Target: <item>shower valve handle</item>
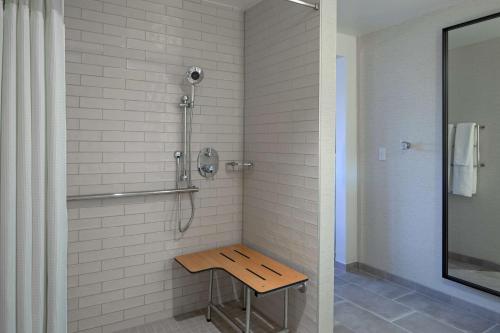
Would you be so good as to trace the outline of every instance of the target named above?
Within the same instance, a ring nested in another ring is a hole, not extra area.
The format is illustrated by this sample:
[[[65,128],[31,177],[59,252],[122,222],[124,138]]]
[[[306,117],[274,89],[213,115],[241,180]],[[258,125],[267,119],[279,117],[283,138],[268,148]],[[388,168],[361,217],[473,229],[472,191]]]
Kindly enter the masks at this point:
[[[200,168],[206,173],[210,173],[210,174],[214,172],[215,169],[213,165],[204,165]]]

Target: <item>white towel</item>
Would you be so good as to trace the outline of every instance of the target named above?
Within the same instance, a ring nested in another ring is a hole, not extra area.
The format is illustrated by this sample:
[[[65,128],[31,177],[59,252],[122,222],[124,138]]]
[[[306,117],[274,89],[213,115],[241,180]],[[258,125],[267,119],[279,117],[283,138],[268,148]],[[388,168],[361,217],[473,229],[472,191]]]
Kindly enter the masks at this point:
[[[477,167],[475,166],[475,162],[476,143],[475,137],[477,125],[474,123],[461,123],[457,125],[454,142],[453,171],[453,177],[452,194],[470,197],[477,192]]]
[[[452,174],[453,156],[455,133],[455,125],[453,124],[448,124],[448,166],[447,164],[448,170],[448,192],[451,193],[452,191],[452,182],[453,178],[451,176]]]

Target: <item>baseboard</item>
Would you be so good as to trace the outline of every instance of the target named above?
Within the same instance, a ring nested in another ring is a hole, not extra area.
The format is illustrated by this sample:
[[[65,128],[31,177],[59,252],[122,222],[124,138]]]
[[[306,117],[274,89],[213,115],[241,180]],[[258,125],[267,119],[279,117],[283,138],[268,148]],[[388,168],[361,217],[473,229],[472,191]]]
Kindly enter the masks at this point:
[[[396,283],[408,288],[416,291],[447,304],[451,307],[454,307],[458,309],[466,310],[476,315],[495,322],[500,322],[500,313],[488,309],[456,297],[428,287],[396,275],[362,263],[357,263],[353,264],[345,265],[344,266],[348,272],[348,266],[355,270],[363,271]]]
[[[335,269],[337,270],[351,272],[359,270],[358,262],[348,264],[338,263],[340,262],[335,262]]]
[[[474,257],[454,252],[448,252],[448,257],[450,260],[454,260],[462,263],[471,264],[475,265],[487,270],[498,271],[500,271],[500,264],[490,261],[479,258]]]

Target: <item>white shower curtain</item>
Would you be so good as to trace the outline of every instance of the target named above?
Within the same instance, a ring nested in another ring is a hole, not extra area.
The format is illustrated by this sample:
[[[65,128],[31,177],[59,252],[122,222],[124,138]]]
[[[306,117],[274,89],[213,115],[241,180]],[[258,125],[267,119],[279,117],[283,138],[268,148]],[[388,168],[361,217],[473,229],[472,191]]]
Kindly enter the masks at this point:
[[[63,14],[63,0],[5,0],[0,7],[0,200],[0,333],[63,333],[67,331],[66,281],[67,274],[66,148],[64,31]]]

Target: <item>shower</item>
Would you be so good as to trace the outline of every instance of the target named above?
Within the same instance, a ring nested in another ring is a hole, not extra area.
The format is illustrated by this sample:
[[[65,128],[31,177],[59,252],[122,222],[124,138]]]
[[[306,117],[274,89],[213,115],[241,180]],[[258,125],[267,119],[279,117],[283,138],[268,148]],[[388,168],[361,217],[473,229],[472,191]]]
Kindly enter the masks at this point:
[[[179,189],[192,187],[191,161],[191,147],[192,125],[193,110],[195,102],[195,87],[203,80],[204,76],[203,70],[199,67],[193,66],[186,71],[185,79],[191,86],[191,96],[183,96],[179,105],[183,110],[183,150],[174,152],[174,156],[176,160],[176,188]],[[177,193],[178,225],[179,232],[183,233],[187,231],[192,223],[195,212],[193,193],[188,192],[191,209],[191,213],[188,222],[184,227],[182,224],[182,193]]]

